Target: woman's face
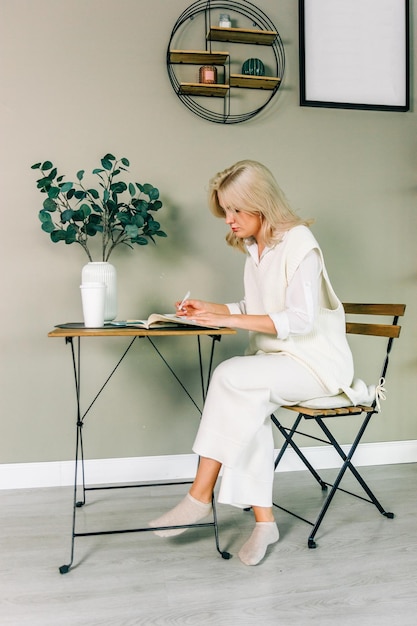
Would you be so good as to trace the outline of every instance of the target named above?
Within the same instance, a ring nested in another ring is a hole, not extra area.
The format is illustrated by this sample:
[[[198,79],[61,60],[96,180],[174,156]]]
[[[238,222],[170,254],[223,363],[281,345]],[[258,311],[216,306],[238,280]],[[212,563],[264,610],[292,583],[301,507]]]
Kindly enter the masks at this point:
[[[228,224],[235,235],[240,238],[244,239],[252,237],[259,243],[261,224],[261,219],[259,214],[248,213],[239,209],[225,208],[224,207],[226,224]]]

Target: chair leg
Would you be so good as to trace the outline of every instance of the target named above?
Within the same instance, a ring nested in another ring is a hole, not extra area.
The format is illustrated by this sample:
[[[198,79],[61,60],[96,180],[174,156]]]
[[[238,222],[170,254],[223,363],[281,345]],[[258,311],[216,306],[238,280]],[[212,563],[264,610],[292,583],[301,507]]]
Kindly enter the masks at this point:
[[[375,505],[381,514],[390,519],[394,519],[394,514],[385,510],[355,467],[351,462],[353,456],[373,413],[367,413],[362,425],[347,455],[345,453],[325,424],[320,417],[316,417],[315,420],[340,456],[344,462],[328,495],[317,518],[313,528],[308,539],[308,548],[315,548],[316,546],[314,539],[317,532],[336,492],[340,488],[339,486],[347,469],[351,471],[370,499],[366,501]],[[346,492],[352,495],[364,499],[350,492]]]
[[[366,429],[373,413],[367,413],[365,417],[362,425],[347,455],[345,453],[335,438],[324,423],[321,418],[317,418],[316,420],[320,427],[326,435],[333,446],[346,465],[355,477],[370,499],[371,503],[374,504],[381,514],[390,517],[394,515],[387,513],[367,484],[351,461]],[[339,485],[341,478],[338,482]]]
[[[322,479],[302,452],[298,446],[293,440],[294,435],[303,416],[300,413],[288,433],[287,431],[278,420],[274,414],[272,414],[271,419],[285,440],[277,457],[274,464],[274,469],[276,470],[283,456],[289,445],[290,445],[299,458],[322,488],[322,492],[327,490],[327,484]]]
[[[227,560],[232,558],[232,555],[227,551],[222,551],[219,544],[219,539],[218,524],[216,506],[214,495],[212,497],[212,507],[213,519],[214,531],[216,547],[217,551],[221,555],[223,559]]]

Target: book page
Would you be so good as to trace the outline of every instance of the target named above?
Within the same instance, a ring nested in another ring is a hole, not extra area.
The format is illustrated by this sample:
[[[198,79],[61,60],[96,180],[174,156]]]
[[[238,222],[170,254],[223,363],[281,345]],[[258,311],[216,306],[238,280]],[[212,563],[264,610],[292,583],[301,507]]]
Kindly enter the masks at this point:
[[[155,313],[150,315],[147,320],[140,319],[116,320],[109,323],[113,326],[122,327],[141,327],[145,329],[176,325],[195,326],[205,328],[209,328],[218,329],[218,326],[208,326],[203,324],[199,324],[196,320],[184,317],[180,317],[173,313],[169,313],[161,314]]]

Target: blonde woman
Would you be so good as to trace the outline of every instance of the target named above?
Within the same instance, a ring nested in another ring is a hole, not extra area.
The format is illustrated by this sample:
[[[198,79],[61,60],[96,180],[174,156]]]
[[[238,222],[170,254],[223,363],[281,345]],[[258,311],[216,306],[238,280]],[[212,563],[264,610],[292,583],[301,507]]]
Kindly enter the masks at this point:
[[[193,451],[201,457],[197,474],[188,494],[175,508],[150,523],[153,527],[196,523],[211,513],[213,492],[221,467],[223,469],[218,501],[241,508],[252,507],[256,527],[239,552],[239,557],[245,565],[256,565],[265,557],[268,546],[278,541],[279,535],[272,508],[274,445],[270,416],[277,408],[318,397],[335,395],[350,388],[353,376],[352,356],[346,340],[343,307],[332,289],[319,246],[308,225],[293,212],[271,172],[259,162],[244,160],[218,174],[210,181],[209,206],[214,215],[224,219],[230,230],[226,238],[228,244],[247,254],[244,275],[244,298],[240,303],[220,304],[192,299],[187,300],[178,313],[197,320],[204,324],[248,330],[249,344],[244,356],[237,356],[220,364],[213,373]],[[187,529],[167,529],[154,532],[160,536],[167,537],[179,534]]]

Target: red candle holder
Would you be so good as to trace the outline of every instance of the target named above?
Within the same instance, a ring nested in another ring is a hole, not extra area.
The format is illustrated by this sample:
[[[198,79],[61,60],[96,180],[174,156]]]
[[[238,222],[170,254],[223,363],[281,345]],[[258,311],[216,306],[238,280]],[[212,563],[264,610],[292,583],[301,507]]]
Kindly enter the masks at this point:
[[[217,68],[214,66],[207,65],[200,67],[199,72],[199,82],[203,84],[215,84],[217,81]]]

